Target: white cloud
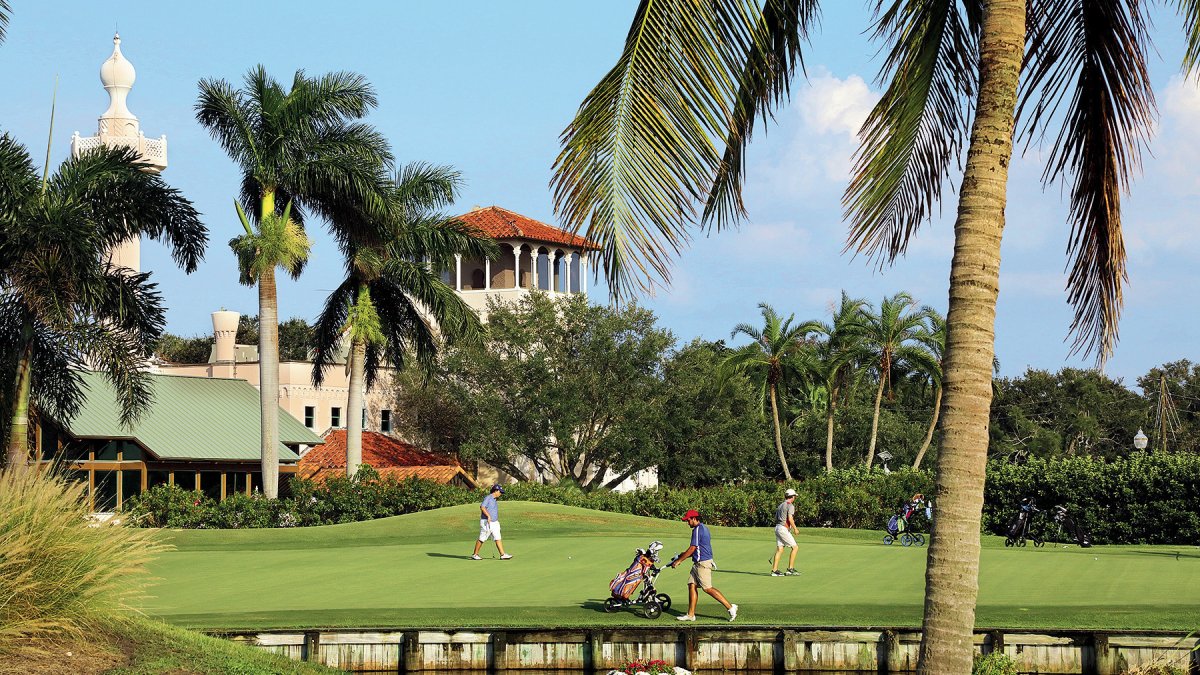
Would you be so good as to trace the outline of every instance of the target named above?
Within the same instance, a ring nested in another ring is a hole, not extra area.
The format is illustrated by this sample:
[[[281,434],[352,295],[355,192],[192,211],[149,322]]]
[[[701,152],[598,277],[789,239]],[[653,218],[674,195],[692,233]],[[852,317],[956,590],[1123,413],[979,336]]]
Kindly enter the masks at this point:
[[[842,134],[854,140],[871,109],[879,97],[878,93],[872,91],[863,78],[855,74],[842,80],[827,73],[810,80],[808,86],[796,93],[798,109],[807,129],[818,134]]]

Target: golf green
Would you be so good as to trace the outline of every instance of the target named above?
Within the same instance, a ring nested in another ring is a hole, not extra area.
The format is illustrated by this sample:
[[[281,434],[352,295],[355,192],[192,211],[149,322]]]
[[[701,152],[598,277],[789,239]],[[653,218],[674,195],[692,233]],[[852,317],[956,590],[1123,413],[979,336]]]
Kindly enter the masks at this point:
[[[513,559],[500,561],[491,542],[484,545],[482,562],[469,559],[478,526],[477,507],[468,505],[362,523],[299,529],[211,531],[163,531],[163,539],[175,547],[150,566],[155,581],[142,607],[148,614],[188,627],[217,630],[338,627],[603,626],[652,624],[630,610],[607,615],[600,609],[612,577],[632,561],[633,550],[659,538],[665,545],[663,562],[687,546],[690,531],[684,523],[528,502],[501,503],[504,542]],[[1200,548],[1193,546],[1136,546],[1005,548],[999,538],[984,537],[977,624],[982,627],[1194,630],[1200,627]],[[801,530],[796,577],[769,577],[774,538],[770,528],[713,528],[716,586],[741,609],[737,622],[751,625],[894,626],[920,624],[926,549],[882,544],[882,532],[819,529]],[[686,603],[687,564],[661,573],[657,587],[673,596],[675,607],[653,623],[666,626]],[[701,622],[724,621],[725,613],[715,601],[702,594],[697,613]]]

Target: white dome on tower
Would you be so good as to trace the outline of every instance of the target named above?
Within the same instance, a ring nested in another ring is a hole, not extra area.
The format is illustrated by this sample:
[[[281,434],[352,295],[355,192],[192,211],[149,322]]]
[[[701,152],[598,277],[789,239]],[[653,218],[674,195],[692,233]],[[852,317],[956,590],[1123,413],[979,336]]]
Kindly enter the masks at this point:
[[[136,72],[132,64],[122,54],[120,46],[121,40],[119,34],[115,34],[113,39],[114,45],[113,53],[100,67],[100,79],[110,98],[110,105],[100,118],[100,133],[117,136],[137,136],[140,130],[137,118],[127,107],[127,97],[136,79]]]
[[[126,59],[122,53],[120,47],[121,40],[119,34],[114,34],[114,47],[113,54],[101,65],[100,74],[101,81],[105,88],[116,87],[131,88],[136,79],[136,72],[131,62]]]

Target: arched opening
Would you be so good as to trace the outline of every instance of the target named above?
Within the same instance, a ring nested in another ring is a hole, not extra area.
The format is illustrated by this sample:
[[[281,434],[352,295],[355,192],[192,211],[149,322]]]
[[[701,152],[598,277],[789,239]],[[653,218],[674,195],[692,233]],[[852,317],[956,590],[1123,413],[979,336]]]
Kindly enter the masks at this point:
[[[481,290],[485,288],[485,273],[482,268],[476,267],[471,274],[471,288],[474,290]]]
[[[536,262],[537,276],[537,289],[545,291],[552,290],[553,285],[552,261],[547,249],[543,247],[537,250],[537,258]]]
[[[509,244],[499,244],[499,257],[491,262],[491,289],[508,289],[515,288],[516,283],[516,263],[513,246]]]

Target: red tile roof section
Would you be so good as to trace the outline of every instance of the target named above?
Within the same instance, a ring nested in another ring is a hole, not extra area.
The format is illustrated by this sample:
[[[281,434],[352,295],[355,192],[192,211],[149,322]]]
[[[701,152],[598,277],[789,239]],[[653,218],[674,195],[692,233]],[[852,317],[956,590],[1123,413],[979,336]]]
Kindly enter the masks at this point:
[[[463,470],[456,460],[412,445],[381,433],[363,431],[362,462],[372,467],[383,477],[391,476],[402,479],[414,476],[444,483],[448,483],[460,474],[468,484],[474,485],[474,481]],[[322,479],[329,475],[344,475],[346,452],[346,429],[332,429],[324,434],[325,444],[311,449],[301,458],[298,471],[301,476],[311,479]]]
[[[570,246],[578,248],[596,250],[597,246],[583,237],[573,235],[561,229],[497,206],[489,206],[475,209],[458,217],[459,219],[475,227],[491,238],[498,240],[507,239],[526,239],[538,242]]]

